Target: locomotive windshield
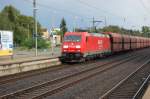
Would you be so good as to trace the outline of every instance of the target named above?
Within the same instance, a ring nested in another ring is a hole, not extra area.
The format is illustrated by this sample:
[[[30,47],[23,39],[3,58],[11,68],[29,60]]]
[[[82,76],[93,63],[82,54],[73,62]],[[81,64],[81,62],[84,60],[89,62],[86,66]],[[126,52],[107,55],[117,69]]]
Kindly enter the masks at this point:
[[[74,42],[80,42],[81,40],[81,36],[79,35],[68,35],[64,37],[64,41],[67,42],[73,41]]]

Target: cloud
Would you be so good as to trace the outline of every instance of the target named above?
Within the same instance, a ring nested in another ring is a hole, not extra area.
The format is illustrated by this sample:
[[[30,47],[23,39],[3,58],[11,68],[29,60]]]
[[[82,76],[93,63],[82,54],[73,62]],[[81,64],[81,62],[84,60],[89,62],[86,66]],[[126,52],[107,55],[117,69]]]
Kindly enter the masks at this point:
[[[60,0],[37,0],[38,15],[38,19],[42,24],[44,26],[49,28],[52,26],[59,27],[60,21],[63,16],[67,21],[68,26],[71,28],[74,26],[74,21],[80,27],[86,27],[90,26],[92,19],[93,16],[98,19],[103,21],[105,16],[107,19],[107,24],[109,24],[114,25],[112,24],[123,26],[127,28],[129,28],[133,26],[133,25],[138,27],[138,28],[142,25],[149,25],[150,21],[148,17],[150,16],[150,15],[146,10],[146,9],[149,10],[149,5],[150,1],[146,0]],[[33,0],[0,0],[0,5],[1,3],[0,9],[1,9],[6,5],[10,4],[14,6],[18,9],[24,14],[32,16],[33,15],[32,12],[33,12],[32,3]],[[76,19],[75,21],[75,17],[79,17]],[[144,3],[142,5],[141,1]],[[146,20],[146,21],[144,20],[145,18]],[[126,21],[123,20],[125,19]],[[104,25],[99,25],[102,26]],[[145,9],[144,7],[145,5]]]

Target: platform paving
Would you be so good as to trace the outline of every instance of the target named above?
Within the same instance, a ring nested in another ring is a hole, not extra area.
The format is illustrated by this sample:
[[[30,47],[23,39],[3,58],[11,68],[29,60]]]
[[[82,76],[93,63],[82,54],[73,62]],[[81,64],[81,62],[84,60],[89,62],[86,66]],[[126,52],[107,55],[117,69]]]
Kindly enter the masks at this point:
[[[0,64],[11,63],[15,62],[19,62],[31,60],[34,60],[46,58],[56,58],[60,56],[61,54],[60,48],[55,48],[53,52],[52,53],[51,49],[41,50],[38,51],[38,55],[36,57],[35,55],[35,51],[33,50],[27,50],[17,51],[19,50],[16,51],[15,49],[14,54],[13,56],[6,56],[0,57]]]
[[[146,91],[143,97],[141,98],[144,99],[150,99],[150,84]]]

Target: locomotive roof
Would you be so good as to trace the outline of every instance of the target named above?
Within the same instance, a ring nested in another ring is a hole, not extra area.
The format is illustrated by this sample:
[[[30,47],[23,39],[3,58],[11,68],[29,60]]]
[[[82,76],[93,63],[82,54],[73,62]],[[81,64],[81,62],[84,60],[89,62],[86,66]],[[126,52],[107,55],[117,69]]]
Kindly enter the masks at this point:
[[[103,37],[107,36],[107,34],[101,33],[88,33],[91,34],[94,36],[101,36],[99,37],[105,36]]]
[[[71,34],[76,35],[80,35],[85,34],[87,36],[92,36],[105,37],[109,37],[109,35],[107,34],[101,33],[103,32],[99,33],[94,33],[82,32],[66,32],[65,35],[70,35]]]

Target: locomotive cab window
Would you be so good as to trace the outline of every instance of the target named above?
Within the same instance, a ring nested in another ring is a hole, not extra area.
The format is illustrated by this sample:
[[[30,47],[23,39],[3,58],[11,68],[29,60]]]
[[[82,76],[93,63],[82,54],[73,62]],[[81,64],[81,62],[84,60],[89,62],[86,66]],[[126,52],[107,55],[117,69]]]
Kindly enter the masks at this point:
[[[71,42],[69,41],[74,42],[80,42],[81,40],[81,36],[79,35],[66,35],[64,38],[65,43],[66,42]]]

